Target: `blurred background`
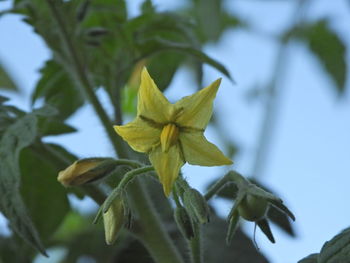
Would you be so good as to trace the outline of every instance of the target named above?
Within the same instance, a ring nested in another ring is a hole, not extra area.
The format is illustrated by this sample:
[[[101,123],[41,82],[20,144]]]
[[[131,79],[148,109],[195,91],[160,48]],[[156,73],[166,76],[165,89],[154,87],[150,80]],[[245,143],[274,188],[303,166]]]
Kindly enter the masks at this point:
[[[293,263],[308,255],[319,251],[324,243],[350,224],[350,211],[346,203],[350,198],[349,186],[350,180],[350,113],[349,80],[350,14],[350,1],[344,0],[329,1],[325,0],[298,1],[286,0],[182,0],[176,1],[152,0],[157,11],[171,11],[182,13],[195,10],[192,18],[200,22],[197,29],[205,53],[222,63],[234,78],[233,82],[212,66],[204,65],[202,87],[220,77],[224,78],[215,101],[215,119],[206,132],[208,139],[233,156],[234,164],[232,168],[247,176],[257,179],[283,199],[285,203],[294,213],[297,219],[293,224],[295,238],[273,225],[272,229],[277,243],[272,245],[260,231],[256,231],[256,241],[262,253],[272,262]],[[20,91],[0,89],[0,93],[11,98],[11,103],[26,111],[31,109],[31,93],[40,77],[39,70],[52,55],[43,40],[23,21],[21,15],[0,13],[0,65],[14,80]],[[52,137],[46,137],[45,141],[60,143],[79,157],[110,156],[113,151],[90,105],[84,105],[68,119],[68,123],[79,130],[75,133]],[[198,90],[198,83],[189,65],[183,65],[176,73],[164,94],[173,102]],[[225,172],[227,168],[214,167],[210,168],[185,165],[182,172],[192,186],[203,192],[209,183]],[[88,198],[81,200],[71,196],[70,201],[80,213],[89,213],[96,210],[96,205]],[[233,202],[217,198],[214,203],[220,215],[226,216]],[[126,1],[130,18],[140,15],[140,7],[143,1]],[[98,95],[107,111],[112,109],[104,90],[100,89]],[[0,215],[0,232],[5,235],[9,234],[5,217]],[[244,223],[243,228],[247,236],[253,236],[254,223]],[[12,1],[0,1],[0,12],[5,11],[12,6]],[[47,259],[38,256],[35,262],[55,262],[55,258]],[[131,112],[124,121],[132,120]],[[158,75],[152,75],[156,83]]]

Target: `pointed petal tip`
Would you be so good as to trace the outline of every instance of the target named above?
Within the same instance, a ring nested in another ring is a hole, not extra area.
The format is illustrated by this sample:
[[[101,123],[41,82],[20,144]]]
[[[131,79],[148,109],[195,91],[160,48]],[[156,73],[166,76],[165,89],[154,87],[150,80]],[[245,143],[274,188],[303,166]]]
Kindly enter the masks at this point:
[[[167,198],[169,198],[171,192],[172,186],[169,185],[165,183],[161,182],[162,184],[164,193]]]
[[[141,77],[146,77],[150,78],[150,75],[146,67],[144,66],[142,69],[141,73]]]

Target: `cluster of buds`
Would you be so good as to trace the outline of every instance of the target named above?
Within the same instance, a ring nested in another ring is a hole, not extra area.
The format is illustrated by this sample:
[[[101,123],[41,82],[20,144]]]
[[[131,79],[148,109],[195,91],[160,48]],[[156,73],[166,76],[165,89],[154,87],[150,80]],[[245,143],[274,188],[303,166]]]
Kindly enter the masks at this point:
[[[174,213],[174,218],[182,235],[189,240],[195,236],[197,227],[198,226],[209,222],[209,217],[210,211],[207,202],[204,197],[200,192],[195,189],[190,187],[184,179],[180,177],[177,181],[176,188],[177,190],[174,194],[174,196],[177,206]]]
[[[59,172],[58,181],[65,186],[80,186],[97,181],[112,174],[120,164],[117,160],[110,158],[84,158],[86,159],[77,160],[63,171]],[[118,194],[109,202],[108,207],[102,205],[95,222],[102,214],[105,232],[105,239],[107,244],[110,245],[114,243],[126,220],[128,211],[122,195]]]

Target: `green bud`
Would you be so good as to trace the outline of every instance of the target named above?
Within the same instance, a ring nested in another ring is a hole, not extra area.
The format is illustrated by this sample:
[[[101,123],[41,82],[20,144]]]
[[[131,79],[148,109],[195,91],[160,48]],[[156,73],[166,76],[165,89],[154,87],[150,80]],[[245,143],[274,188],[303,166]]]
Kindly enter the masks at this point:
[[[195,221],[200,223],[201,224],[208,223],[209,221],[209,208],[205,199],[200,192],[199,193],[196,189],[190,188],[185,191],[183,197],[184,205],[190,217]]]
[[[59,173],[58,177],[58,181],[65,186],[74,186],[81,185],[92,182],[110,174],[116,167],[116,164],[114,160],[110,158],[87,158],[76,161],[71,165],[64,170]]]
[[[176,222],[181,233],[186,239],[190,239],[194,237],[194,232],[191,220],[185,208],[181,207],[177,207],[175,210],[174,214],[175,222]]]
[[[112,245],[116,240],[117,236],[119,232],[123,226],[124,222],[124,207],[123,200],[120,198],[116,198],[111,205],[107,211],[107,212],[103,213],[103,218],[105,234],[105,240],[107,244],[108,245]]]
[[[250,194],[247,194],[240,203],[238,207],[238,211],[240,216],[249,221],[256,221],[264,217],[267,210],[268,205],[268,201],[264,198],[255,196]]]

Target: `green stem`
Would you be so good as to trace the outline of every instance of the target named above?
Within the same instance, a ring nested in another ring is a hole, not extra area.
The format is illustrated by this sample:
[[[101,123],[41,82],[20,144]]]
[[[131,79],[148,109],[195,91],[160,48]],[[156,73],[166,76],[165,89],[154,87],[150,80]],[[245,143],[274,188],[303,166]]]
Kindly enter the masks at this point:
[[[211,199],[215,194],[219,192],[222,187],[228,182],[229,182],[229,173],[228,173],[220,179],[213,185],[209,188],[207,192],[204,196],[207,201]]]
[[[59,9],[57,8],[55,0],[47,0],[48,5],[51,11],[53,16],[57,22],[58,27],[62,42],[66,50],[68,57],[70,57],[73,65],[74,75],[77,80],[82,91],[90,102],[103,125],[108,136],[113,145],[115,150],[119,157],[126,157],[127,153],[123,145],[124,143],[120,136],[116,134],[113,128],[110,120],[108,116],[94,92],[94,90],[88,78],[84,67],[80,60],[77,52],[68,31]]]
[[[278,119],[278,115],[280,111],[281,99],[283,88],[285,88],[284,81],[288,67],[288,63],[290,58],[288,54],[288,40],[281,43],[277,53],[277,55],[273,70],[274,73],[270,81],[266,87],[266,89],[268,96],[265,106],[265,110],[259,136],[257,150],[253,166],[252,173],[252,177],[258,177],[264,174],[264,170],[266,163],[268,163],[269,152],[276,128]],[[291,18],[292,22],[291,24],[295,27],[301,24],[310,0],[298,0],[294,13]]]
[[[194,263],[202,263],[203,261],[203,256],[201,252],[201,226],[198,224],[193,224],[194,232],[194,237],[189,241],[191,250],[191,262]]]
[[[140,223],[142,230],[140,233],[140,238],[148,249],[154,260],[159,263],[182,263],[183,261],[179,253],[171,240],[158,215],[149,197],[146,193],[142,184],[141,185],[137,180],[128,188],[132,206],[140,218]],[[128,156],[128,153],[121,138],[114,131],[107,115],[96,96],[88,78],[85,70],[80,61],[75,48],[68,33],[63,17],[60,13],[60,10],[57,8],[54,0],[47,0],[48,5],[54,18],[57,22],[58,29],[60,33],[62,42],[65,46],[67,52],[70,58],[71,57],[74,70],[74,74],[78,80],[83,93],[84,93],[92,105],[96,113],[100,119],[115,150],[120,158],[124,158]]]
[[[157,212],[154,207],[150,205],[151,201],[149,197],[145,192],[143,187],[133,187],[136,185],[133,182],[132,187],[129,187],[129,197],[132,205],[134,209],[138,214],[139,222],[141,227],[139,232],[137,234],[145,246],[148,250],[155,261],[159,263],[182,263],[183,260],[177,249],[171,240],[166,230],[161,222],[161,220]]]
[[[106,200],[105,199],[103,211],[104,213],[107,212],[113,201],[122,191],[126,189],[127,186],[137,175],[151,171],[154,171],[154,167],[152,166],[147,166],[132,170],[126,173],[123,178],[115,189],[111,192]]]

